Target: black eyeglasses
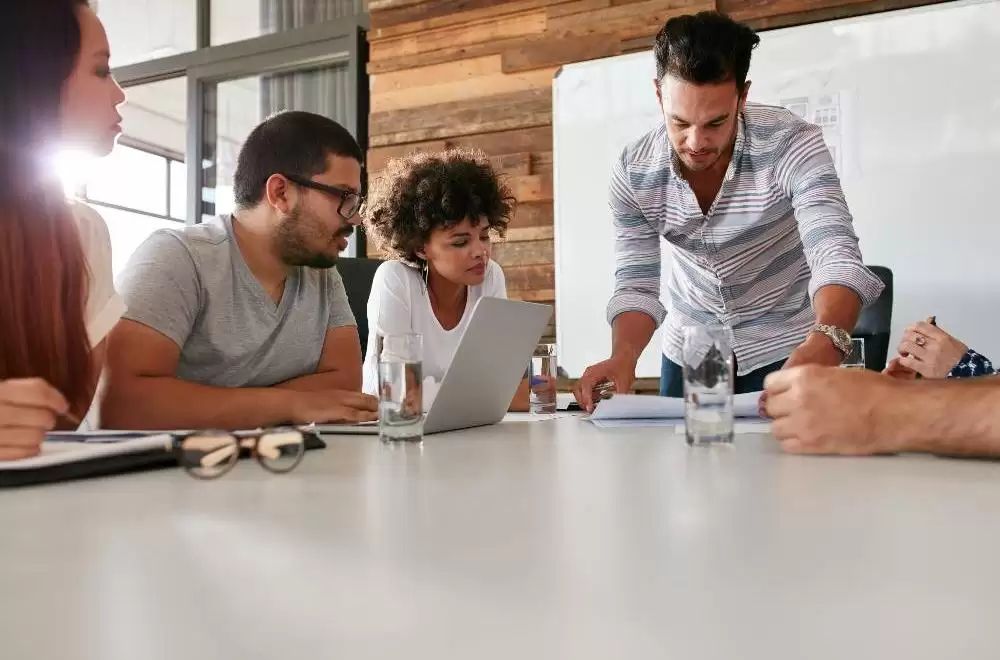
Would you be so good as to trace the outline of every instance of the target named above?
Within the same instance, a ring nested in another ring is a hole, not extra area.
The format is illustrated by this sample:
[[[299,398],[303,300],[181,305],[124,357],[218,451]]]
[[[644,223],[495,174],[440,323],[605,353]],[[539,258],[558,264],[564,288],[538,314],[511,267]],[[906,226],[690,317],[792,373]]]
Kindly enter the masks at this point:
[[[348,220],[352,218],[361,210],[364,201],[360,193],[355,191],[324,184],[302,177],[282,173],[282,176],[298,185],[323,192],[335,197],[339,197],[340,201],[338,208],[338,213],[343,219]]]
[[[226,474],[235,466],[244,450],[250,451],[264,469],[275,474],[290,472],[301,462],[305,451],[305,439],[301,431],[292,427],[277,428],[235,433],[214,430],[198,431],[173,436],[168,445],[176,454],[181,467],[192,476],[201,479],[214,479]]]

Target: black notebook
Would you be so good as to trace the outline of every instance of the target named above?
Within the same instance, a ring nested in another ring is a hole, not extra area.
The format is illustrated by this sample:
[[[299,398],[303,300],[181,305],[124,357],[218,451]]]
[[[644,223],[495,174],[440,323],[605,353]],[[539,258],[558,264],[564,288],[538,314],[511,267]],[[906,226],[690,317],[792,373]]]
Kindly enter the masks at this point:
[[[102,431],[83,433],[49,433],[38,456],[16,461],[0,461],[0,488],[6,488],[53,482],[90,478],[122,473],[165,468],[178,466],[177,456],[170,446],[174,435],[169,432],[125,432]],[[303,429],[306,450],[326,448],[326,444],[315,431]]]

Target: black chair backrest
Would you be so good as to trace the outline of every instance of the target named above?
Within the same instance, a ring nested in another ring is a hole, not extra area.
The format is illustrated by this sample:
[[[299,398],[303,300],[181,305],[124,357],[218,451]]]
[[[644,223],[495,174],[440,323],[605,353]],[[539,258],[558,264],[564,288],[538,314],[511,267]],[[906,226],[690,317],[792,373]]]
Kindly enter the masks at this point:
[[[893,274],[890,269],[882,266],[867,266],[871,271],[882,280],[885,286],[881,295],[875,302],[862,310],[859,320],[851,336],[865,339],[865,358],[866,368],[878,371],[882,371],[886,366],[888,358],[893,306]]]
[[[363,359],[366,354],[368,339],[367,303],[371,292],[374,275],[382,260],[363,258],[340,258],[337,263],[337,268],[343,280],[349,304],[357,323]]]

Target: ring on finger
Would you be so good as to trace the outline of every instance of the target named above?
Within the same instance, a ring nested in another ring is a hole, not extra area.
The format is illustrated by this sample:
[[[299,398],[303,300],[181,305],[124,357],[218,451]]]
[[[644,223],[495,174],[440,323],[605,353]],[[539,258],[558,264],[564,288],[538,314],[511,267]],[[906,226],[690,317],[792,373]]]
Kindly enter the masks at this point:
[[[920,347],[924,347],[926,345],[927,341],[926,337],[922,335],[917,335],[916,339],[915,340],[916,345]]]

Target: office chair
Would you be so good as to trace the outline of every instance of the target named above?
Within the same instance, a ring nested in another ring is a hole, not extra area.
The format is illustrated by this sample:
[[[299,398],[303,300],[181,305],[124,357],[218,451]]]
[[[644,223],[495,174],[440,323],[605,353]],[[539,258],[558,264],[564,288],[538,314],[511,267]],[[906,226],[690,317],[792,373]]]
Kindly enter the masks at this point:
[[[888,360],[893,304],[893,274],[890,269],[882,266],[867,266],[871,271],[882,280],[885,286],[882,293],[876,301],[862,310],[859,320],[852,333],[852,337],[865,339],[865,365],[867,369],[878,371],[884,370]]]
[[[362,360],[367,352],[368,335],[367,303],[371,291],[374,275],[382,260],[363,258],[342,258],[337,261],[337,268],[343,280],[349,304],[357,323],[362,352]]]

